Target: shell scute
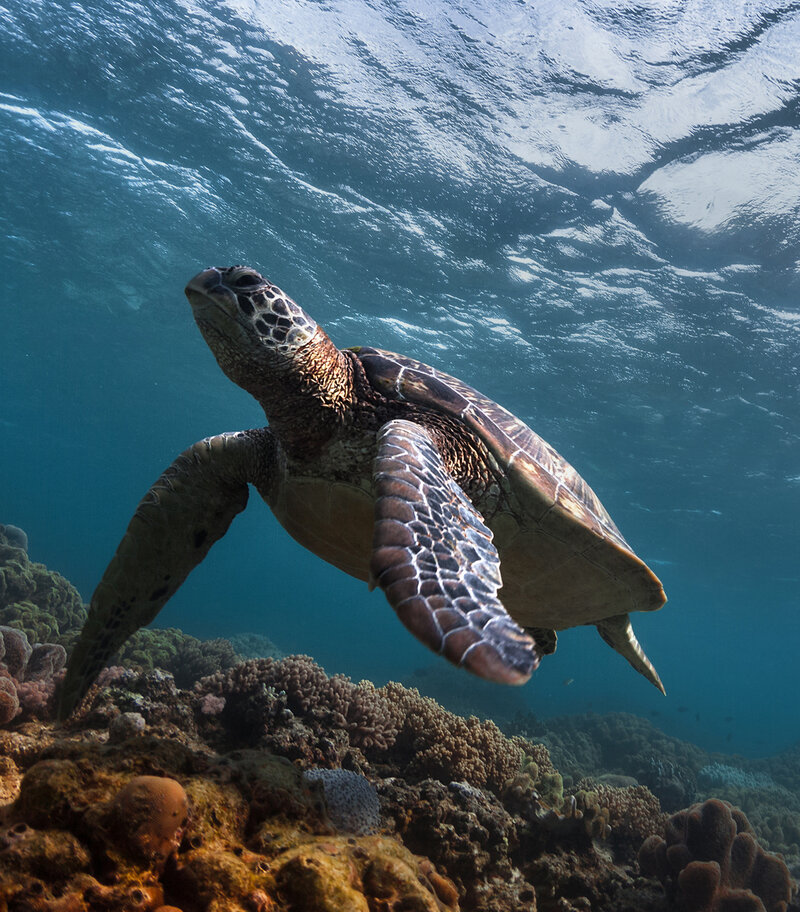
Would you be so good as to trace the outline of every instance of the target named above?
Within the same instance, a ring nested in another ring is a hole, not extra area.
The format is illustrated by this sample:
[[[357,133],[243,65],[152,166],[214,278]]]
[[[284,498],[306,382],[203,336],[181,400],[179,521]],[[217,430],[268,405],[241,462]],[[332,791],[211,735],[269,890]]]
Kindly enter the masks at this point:
[[[636,556],[592,489],[571,465],[519,418],[460,380],[411,358],[362,346],[357,352],[372,385],[390,398],[408,401],[457,418],[483,443],[502,474],[501,485],[511,497],[489,522],[502,560],[504,585],[502,598],[514,618],[524,626],[551,626],[557,629],[600,620],[626,610],[655,610],[666,601],[660,582],[648,567]],[[482,581],[476,576],[467,583],[480,589]]]

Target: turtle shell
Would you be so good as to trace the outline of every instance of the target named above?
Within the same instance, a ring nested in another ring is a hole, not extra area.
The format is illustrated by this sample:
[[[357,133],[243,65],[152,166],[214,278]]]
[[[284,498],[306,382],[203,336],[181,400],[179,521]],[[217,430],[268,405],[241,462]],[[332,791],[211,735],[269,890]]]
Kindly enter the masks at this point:
[[[529,427],[504,408],[461,381],[412,358],[368,347],[353,348],[373,386],[387,398],[408,401],[457,418],[485,445],[503,483],[504,502],[494,514],[485,517],[500,556],[503,585],[500,596],[510,614],[521,626],[560,629],[590,623],[633,611],[648,611],[660,608],[666,600],[661,583],[643,561],[635,555],[595,493],[571,465]]]

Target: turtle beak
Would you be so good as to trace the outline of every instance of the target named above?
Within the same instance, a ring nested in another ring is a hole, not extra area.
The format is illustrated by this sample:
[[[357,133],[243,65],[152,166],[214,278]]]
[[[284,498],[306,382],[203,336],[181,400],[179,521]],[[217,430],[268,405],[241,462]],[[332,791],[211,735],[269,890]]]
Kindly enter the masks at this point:
[[[191,302],[193,294],[205,297],[216,288],[222,285],[222,279],[220,271],[215,268],[209,268],[204,270],[190,280],[186,285],[185,292]]]

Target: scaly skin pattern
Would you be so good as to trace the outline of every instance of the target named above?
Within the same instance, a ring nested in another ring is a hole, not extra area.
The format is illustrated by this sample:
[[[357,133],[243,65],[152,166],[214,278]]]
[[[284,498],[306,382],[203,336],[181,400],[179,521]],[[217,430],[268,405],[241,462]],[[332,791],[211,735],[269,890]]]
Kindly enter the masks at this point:
[[[521,422],[461,382],[402,356],[366,348],[339,351],[321,328],[293,300],[249,267],[204,270],[185,289],[197,324],[223,372],[260,402],[270,426],[202,440],[178,457],[147,492],[93,596],[88,620],[70,661],[60,711],[65,717],[82,697],[101,668],[132,632],[151,621],[247,503],[248,484],[254,485],[288,532],[314,553],[351,574],[380,587],[404,624],[431,649],[480,676],[503,683],[523,683],[555,642],[554,629],[595,622],[606,640],[657,686],[661,683],[632,634],[626,610],[659,608],[664,598],[658,582],[633,554],[591,490],[565,461]]]

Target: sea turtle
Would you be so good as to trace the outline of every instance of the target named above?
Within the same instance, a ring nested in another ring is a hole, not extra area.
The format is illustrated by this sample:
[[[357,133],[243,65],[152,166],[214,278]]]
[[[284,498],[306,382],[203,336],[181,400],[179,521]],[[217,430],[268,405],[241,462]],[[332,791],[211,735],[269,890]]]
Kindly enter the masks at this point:
[[[592,490],[566,461],[520,420],[461,381],[410,358],[365,346],[338,351],[326,333],[290,298],[250,267],[206,268],[185,287],[199,328],[225,374],[257,399],[267,415],[269,427],[221,434],[198,442],[181,454],[146,493],[92,598],[88,618],[70,661],[61,699],[61,715],[69,714],[105,663],[133,632],[152,620],[246,504],[252,483],[289,534],[319,557],[382,590],[404,624],[429,648],[484,678],[509,684],[525,683],[543,655],[555,650],[556,630],[589,623],[644,676],[663,691],[659,677],[634,636],[627,613],[660,608],[666,599],[660,582],[630,548]]]

